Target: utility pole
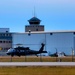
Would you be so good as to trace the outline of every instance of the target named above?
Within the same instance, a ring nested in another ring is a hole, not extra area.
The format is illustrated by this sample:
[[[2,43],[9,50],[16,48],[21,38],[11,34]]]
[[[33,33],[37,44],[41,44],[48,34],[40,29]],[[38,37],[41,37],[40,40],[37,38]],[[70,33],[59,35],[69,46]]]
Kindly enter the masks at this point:
[[[72,48],[71,47],[72,51],[72,63],[74,60],[74,49]]]
[[[56,50],[56,63],[57,61],[57,48],[55,48]]]

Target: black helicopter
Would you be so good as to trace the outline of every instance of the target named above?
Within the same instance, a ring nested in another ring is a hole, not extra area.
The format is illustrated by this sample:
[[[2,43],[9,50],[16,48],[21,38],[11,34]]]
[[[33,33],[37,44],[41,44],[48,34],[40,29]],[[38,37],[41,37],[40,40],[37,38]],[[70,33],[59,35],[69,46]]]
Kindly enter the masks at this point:
[[[44,44],[42,42],[41,47],[39,50],[39,51],[32,50],[28,47],[22,47],[10,48],[7,52],[6,51],[7,55],[11,55],[13,57],[15,55],[20,56],[18,57],[28,55],[34,55],[39,56],[37,54],[43,53],[47,53],[47,51],[43,51],[44,49]]]

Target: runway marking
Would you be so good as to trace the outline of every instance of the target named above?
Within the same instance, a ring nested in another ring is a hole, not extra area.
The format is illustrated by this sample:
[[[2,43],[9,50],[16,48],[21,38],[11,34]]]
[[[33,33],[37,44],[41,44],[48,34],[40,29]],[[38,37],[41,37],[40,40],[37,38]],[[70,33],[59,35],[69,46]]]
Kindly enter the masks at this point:
[[[75,62],[0,62],[0,66],[75,66]]]

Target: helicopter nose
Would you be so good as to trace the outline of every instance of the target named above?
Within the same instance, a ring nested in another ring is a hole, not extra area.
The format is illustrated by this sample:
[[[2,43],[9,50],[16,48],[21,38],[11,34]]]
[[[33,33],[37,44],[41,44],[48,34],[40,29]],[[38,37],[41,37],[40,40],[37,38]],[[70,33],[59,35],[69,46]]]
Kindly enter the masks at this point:
[[[5,53],[8,55],[10,55],[10,53],[8,52]]]
[[[13,51],[13,49],[12,48],[8,49],[9,50],[5,53],[8,55],[12,55],[11,54]]]

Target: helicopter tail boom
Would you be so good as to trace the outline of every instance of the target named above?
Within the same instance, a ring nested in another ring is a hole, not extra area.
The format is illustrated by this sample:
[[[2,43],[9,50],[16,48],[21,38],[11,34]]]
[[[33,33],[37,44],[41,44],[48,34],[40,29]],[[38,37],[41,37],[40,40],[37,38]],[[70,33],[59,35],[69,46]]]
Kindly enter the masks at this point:
[[[48,51],[43,51],[44,49],[45,44],[42,43],[41,45],[42,45],[40,49],[39,48],[39,53],[44,53]]]

